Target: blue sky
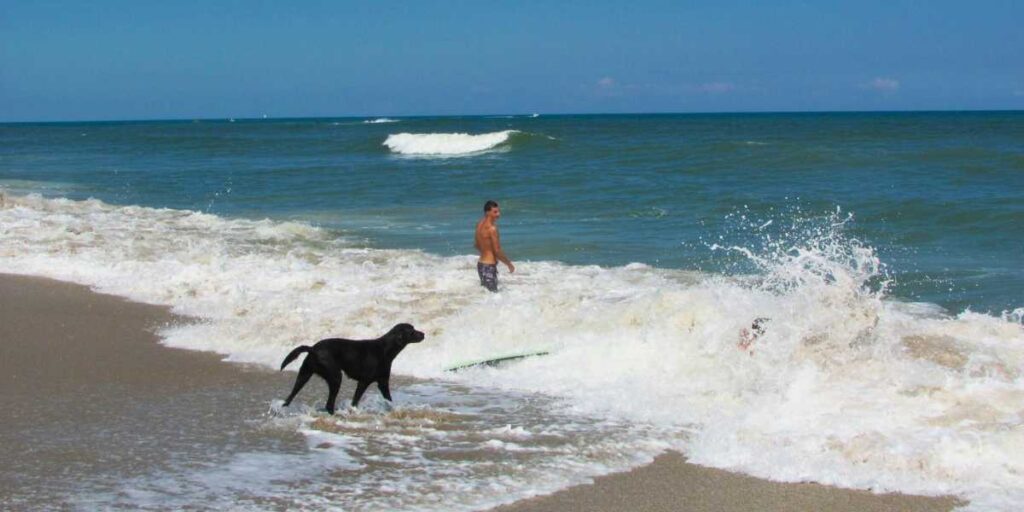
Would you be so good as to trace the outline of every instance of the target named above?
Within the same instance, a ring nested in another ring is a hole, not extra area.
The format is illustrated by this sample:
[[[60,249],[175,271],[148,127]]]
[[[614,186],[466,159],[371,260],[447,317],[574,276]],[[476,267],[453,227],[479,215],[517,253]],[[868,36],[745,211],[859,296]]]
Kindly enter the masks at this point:
[[[421,115],[521,113],[703,112],[772,111],[1024,109],[1024,2],[1020,1],[706,1],[453,1],[383,2],[133,1],[20,2],[0,0],[0,121],[251,117]]]

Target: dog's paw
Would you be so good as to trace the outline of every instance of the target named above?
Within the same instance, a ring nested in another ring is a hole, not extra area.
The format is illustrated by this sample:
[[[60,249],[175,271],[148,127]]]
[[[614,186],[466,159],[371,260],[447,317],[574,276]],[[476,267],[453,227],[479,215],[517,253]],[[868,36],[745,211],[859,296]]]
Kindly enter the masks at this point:
[[[272,400],[269,406],[268,410],[266,414],[270,416],[282,416],[286,415],[286,410],[288,406],[285,405],[283,400]]]

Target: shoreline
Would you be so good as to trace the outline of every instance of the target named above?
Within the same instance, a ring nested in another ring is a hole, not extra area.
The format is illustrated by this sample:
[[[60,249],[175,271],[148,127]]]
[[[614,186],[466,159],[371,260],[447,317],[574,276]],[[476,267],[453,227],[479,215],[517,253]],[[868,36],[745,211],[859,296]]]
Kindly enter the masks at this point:
[[[101,475],[117,484],[123,476],[157,467],[168,454],[167,439],[175,435],[188,441],[199,436],[212,446],[228,446],[227,451],[255,442],[265,449],[291,453],[307,449],[300,435],[241,441],[236,436],[265,409],[267,396],[279,396],[289,388],[293,375],[224,362],[219,355],[161,346],[154,327],[188,320],[171,314],[166,307],[141,304],[91,291],[85,286],[45,278],[0,273],[0,385],[4,390],[0,405],[11,413],[0,426],[0,457],[18,462],[0,470],[0,504],[12,508],[62,506],[77,499],[66,486],[68,481]],[[671,510],[881,510],[946,511],[964,503],[953,497],[925,497],[843,489],[812,483],[779,483],[688,463],[681,454],[671,452],[658,456],[653,463],[629,471],[598,477],[593,482],[491,509],[497,512],[556,511]],[[63,436],[46,436],[46,429],[61,431]],[[160,437],[165,428],[174,429],[165,437]]]
[[[932,497],[895,493],[877,494],[864,490],[846,489],[812,482],[790,483],[777,482],[690,463],[681,453],[672,451],[657,456],[652,463],[624,472],[605,475],[595,478],[594,483],[575,486],[548,495],[535,497],[491,509],[491,512],[611,512],[627,510],[641,510],[645,512],[703,512],[726,511],[789,512],[796,510],[816,510],[834,512],[925,512],[949,511],[967,503],[952,496]]]

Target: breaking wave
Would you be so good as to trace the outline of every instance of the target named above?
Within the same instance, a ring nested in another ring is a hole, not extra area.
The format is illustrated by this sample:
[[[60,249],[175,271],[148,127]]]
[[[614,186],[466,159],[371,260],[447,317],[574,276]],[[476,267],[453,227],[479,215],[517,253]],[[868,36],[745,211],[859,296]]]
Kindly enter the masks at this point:
[[[481,134],[453,133],[434,133],[422,134],[404,133],[392,134],[383,142],[392,152],[405,155],[444,156],[454,156],[474,154],[494,149],[508,141],[512,135],[522,133],[516,130],[506,130],[502,131]]]

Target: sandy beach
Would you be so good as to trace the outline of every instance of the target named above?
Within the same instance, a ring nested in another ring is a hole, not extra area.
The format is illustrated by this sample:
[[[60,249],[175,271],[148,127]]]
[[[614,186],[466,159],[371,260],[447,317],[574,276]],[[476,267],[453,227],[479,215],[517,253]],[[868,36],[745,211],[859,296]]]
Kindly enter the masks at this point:
[[[0,507],[15,510],[88,507],[88,496],[68,495],[68,483],[91,479],[116,481],[172,463],[179,444],[189,443],[241,451],[255,447],[292,453],[307,449],[299,435],[262,434],[256,425],[267,409],[267,399],[287,390],[292,374],[222,362],[218,355],[167,348],[159,344],[154,330],[170,322],[183,321],[161,307],[138,304],[115,297],[94,293],[82,286],[34,277],[0,275],[0,385],[5,416],[0,426],[0,458],[9,462],[0,471]],[[659,456],[653,464],[627,472],[598,478],[593,485],[583,485],[498,508],[502,511],[731,510],[940,511],[955,508],[957,499],[875,494],[814,484],[782,484],[690,464],[676,452]]]
[[[134,303],[119,298],[90,292],[86,287],[42,278],[0,275],[0,406],[5,412],[0,425],[0,460],[8,461],[0,467],[0,510],[90,509],[90,497],[73,490],[105,489],[131,480],[134,476],[180,464],[202,464],[197,454],[220,446],[240,451],[258,446],[285,451],[306,449],[300,436],[269,438],[256,435],[252,422],[266,412],[268,398],[286,387],[291,375],[222,362],[216,354],[171,349],[160,345],[154,331],[165,324],[182,320],[161,307]]]
[[[509,506],[496,508],[494,512],[589,511],[606,511],[641,510],[646,512],[707,511],[828,511],[871,512],[894,511],[947,511],[962,503],[951,497],[934,498],[896,494],[874,494],[870,492],[844,489],[812,483],[779,483],[688,463],[682,455],[672,452],[658,457],[652,464],[628,472],[598,477],[593,485],[581,485],[546,496],[522,501]]]

